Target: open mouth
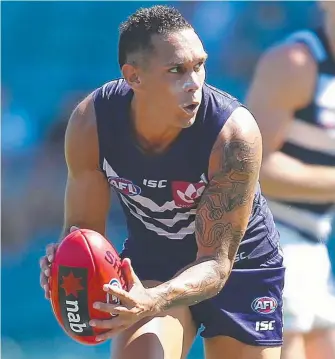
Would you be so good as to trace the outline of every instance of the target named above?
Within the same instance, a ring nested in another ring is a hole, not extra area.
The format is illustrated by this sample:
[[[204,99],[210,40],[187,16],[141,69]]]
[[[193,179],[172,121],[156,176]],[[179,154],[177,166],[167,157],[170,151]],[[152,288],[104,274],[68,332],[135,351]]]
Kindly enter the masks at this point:
[[[196,103],[195,103],[185,106],[182,107],[184,111],[190,114],[194,113],[197,108],[198,108],[198,104]]]
[[[195,104],[193,104],[183,107],[188,110],[193,112],[197,107],[199,105]]]

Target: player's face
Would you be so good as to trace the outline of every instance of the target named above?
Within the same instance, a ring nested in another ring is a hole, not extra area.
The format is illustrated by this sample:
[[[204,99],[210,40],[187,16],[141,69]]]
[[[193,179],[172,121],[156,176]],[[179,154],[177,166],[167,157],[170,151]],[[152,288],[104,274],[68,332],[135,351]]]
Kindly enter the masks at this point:
[[[169,35],[164,37],[155,35],[152,39],[152,43],[154,50],[150,58],[147,69],[141,75],[141,91],[150,102],[157,110],[166,121],[170,121],[171,125],[184,128],[193,124],[202,98],[202,89],[205,78],[205,70],[204,65],[207,55],[199,38],[195,32],[191,29],[187,29]]]

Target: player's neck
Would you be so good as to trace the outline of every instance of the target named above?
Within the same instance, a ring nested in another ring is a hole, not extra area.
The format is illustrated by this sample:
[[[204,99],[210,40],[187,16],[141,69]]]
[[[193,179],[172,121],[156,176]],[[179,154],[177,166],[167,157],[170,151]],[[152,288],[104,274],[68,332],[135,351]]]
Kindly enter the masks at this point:
[[[135,99],[132,104],[131,115],[134,136],[135,136],[138,143],[143,150],[155,152],[163,152],[177,137],[182,129],[165,124],[172,122],[165,121],[164,116],[155,112],[152,108],[152,106],[144,106],[137,101]]]
[[[331,52],[334,59],[335,59],[335,22],[329,19],[325,21],[324,29],[327,36]]]

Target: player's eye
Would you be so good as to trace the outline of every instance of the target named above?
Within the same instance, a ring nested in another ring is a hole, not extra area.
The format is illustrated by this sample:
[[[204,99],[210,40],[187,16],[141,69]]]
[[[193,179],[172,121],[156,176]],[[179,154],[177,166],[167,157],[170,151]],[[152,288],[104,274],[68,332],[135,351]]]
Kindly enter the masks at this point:
[[[170,68],[168,71],[168,72],[173,73],[182,73],[183,71],[182,67],[180,66],[175,66],[177,67]]]
[[[196,72],[200,71],[204,64],[203,60],[202,62],[200,62],[194,67],[194,71]]]
[[[174,67],[169,69],[168,71],[169,73],[182,74],[187,71],[183,66],[176,66]],[[193,69],[195,72],[199,72],[203,66],[204,65],[204,61],[202,61],[193,67]]]

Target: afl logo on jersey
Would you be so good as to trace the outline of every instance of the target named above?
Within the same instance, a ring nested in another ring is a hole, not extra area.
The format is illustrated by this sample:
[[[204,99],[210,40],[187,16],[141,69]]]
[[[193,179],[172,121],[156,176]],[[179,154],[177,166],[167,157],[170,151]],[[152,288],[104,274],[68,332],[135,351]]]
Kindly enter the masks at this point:
[[[277,308],[278,304],[276,299],[272,297],[260,297],[255,299],[254,300],[251,306],[254,311],[261,314],[270,314],[274,312]]]
[[[115,296],[107,293],[106,298],[106,302],[112,304],[120,304],[120,300]],[[118,288],[122,289],[122,287],[118,279],[114,278],[110,280],[109,285],[114,286]]]
[[[120,192],[125,195],[132,196],[139,195],[141,192],[141,188],[129,180],[119,177],[108,177],[108,181],[110,185]]]

